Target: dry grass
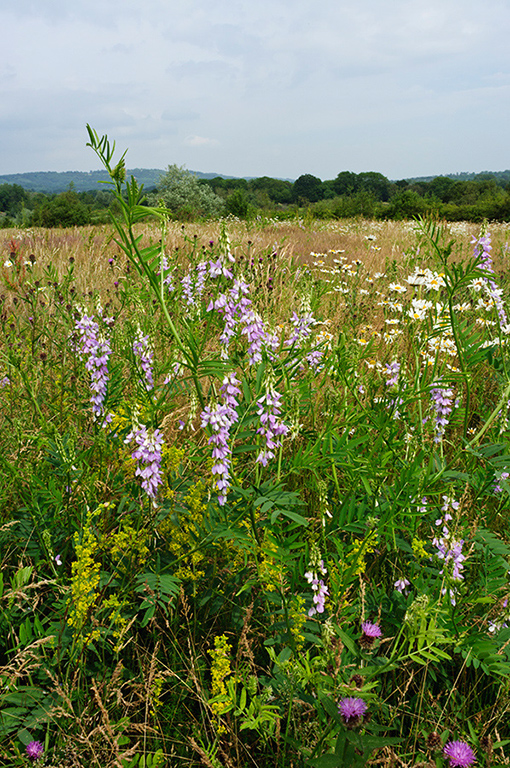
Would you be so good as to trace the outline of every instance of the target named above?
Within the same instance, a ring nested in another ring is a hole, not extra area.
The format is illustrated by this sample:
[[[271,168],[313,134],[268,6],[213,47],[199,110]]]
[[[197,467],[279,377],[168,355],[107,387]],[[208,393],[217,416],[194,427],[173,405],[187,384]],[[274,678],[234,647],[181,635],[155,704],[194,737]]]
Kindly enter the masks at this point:
[[[233,221],[227,226],[235,256],[265,256],[273,251],[278,254],[280,263],[287,258],[295,263],[310,261],[311,254],[324,254],[328,263],[333,257],[330,251],[341,250],[351,260],[360,259],[368,271],[382,271],[394,261],[399,265],[416,244],[415,222],[382,222],[351,219],[339,221],[317,222],[306,225],[301,222],[281,222],[271,221],[250,223]],[[9,257],[9,241],[14,238],[20,243],[20,250],[26,259],[31,254],[35,255],[37,272],[52,263],[60,275],[67,271],[70,259],[74,260],[77,291],[84,293],[93,290],[111,290],[116,279],[125,272],[126,262],[114,240],[114,230],[110,225],[60,229],[3,230],[0,241],[4,261]],[[184,224],[174,222],[169,225],[167,237],[167,253],[183,250],[185,236],[190,240],[196,239],[197,247],[207,249],[210,240],[217,241],[220,229],[219,222]],[[496,267],[506,270],[507,264],[504,256],[510,247],[510,224],[491,224]],[[461,222],[447,224],[447,232],[461,244],[461,251],[467,255],[471,251],[470,240],[479,233],[478,225]],[[137,233],[142,236],[141,246],[156,242],[161,238],[157,223],[148,222],[137,226]],[[115,266],[109,264],[109,258],[115,258]]]

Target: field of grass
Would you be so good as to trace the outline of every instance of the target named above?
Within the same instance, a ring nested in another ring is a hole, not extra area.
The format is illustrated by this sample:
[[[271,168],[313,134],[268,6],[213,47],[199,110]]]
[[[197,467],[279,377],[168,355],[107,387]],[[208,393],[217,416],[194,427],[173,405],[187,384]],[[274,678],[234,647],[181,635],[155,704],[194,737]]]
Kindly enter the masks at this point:
[[[510,228],[500,225],[370,222],[227,222],[181,226],[136,207],[136,190],[123,204],[123,221],[107,228],[2,231],[0,379],[0,764],[8,766],[207,766],[228,768],[382,766],[509,765],[510,588],[509,322],[506,316]]]

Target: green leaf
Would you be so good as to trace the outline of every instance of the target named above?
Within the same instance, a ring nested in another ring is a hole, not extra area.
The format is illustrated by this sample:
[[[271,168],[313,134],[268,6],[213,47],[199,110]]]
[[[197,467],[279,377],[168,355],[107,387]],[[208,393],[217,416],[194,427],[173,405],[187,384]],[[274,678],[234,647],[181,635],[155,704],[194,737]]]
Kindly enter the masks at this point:
[[[327,754],[317,758],[312,758],[307,761],[309,765],[313,766],[316,768],[345,768],[344,764],[343,757],[333,754]]]

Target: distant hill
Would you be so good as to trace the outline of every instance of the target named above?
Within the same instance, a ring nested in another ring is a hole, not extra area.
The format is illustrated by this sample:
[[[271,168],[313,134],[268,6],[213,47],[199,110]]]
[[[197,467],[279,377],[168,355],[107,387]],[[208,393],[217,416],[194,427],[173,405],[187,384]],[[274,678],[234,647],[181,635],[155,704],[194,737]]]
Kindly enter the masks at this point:
[[[411,183],[416,182],[429,182],[438,177],[438,176],[450,178],[455,181],[469,181],[471,180],[480,181],[493,178],[500,181],[506,182],[510,182],[510,170],[503,171],[495,171],[471,172],[464,172],[437,174],[432,176],[427,176],[408,178],[405,179]]]
[[[16,184],[27,190],[52,194],[60,193],[68,189],[71,184],[77,192],[101,189],[99,182],[109,181],[106,171],[99,170],[86,172],[75,171],[57,172],[50,171],[0,175],[0,184]],[[457,181],[473,180],[478,181],[493,178],[498,182],[510,183],[510,170],[502,171],[466,172],[438,174],[432,176],[406,177],[406,181],[410,183],[417,182],[430,182],[438,176],[444,176]],[[128,179],[131,175],[147,189],[157,186],[161,175],[166,171],[162,169],[149,169],[136,168],[127,170]],[[197,171],[189,171],[201,179],[211,179],[215,178],[232,179],[240,178],[216,173],[205,173]],[[241,177],[249,181],[256,177]],[[293,182],[292,178],[283,180]]]
[[[59,193],[68,189],[71,183],[74,187],[75,191],[79,192],[100,189],[99,182],[109,180],[106,171],[99,170],[86,172],[75,171],[57,172],[50,171],[42,172],[34,172],[4,175],[0,176],[0,184],[16,184],[28,190],[47,193]],[[138,182],[148,188],[154,187],[158,184],[160,177],[166,171],[161,169],[127,169],[127,177],[134,176]],[[219,176],[226,179],[234,177],[213,173],[205,173],[190,171],[199,178],[211,179]]]

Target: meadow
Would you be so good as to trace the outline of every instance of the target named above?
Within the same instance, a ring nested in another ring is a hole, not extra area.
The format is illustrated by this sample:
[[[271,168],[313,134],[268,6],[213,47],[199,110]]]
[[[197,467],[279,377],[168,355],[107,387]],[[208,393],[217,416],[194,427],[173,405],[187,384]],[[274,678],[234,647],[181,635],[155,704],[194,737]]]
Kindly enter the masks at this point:
[[[142,205],[135,182],[122,195],[122,164],[114,165],[111,145],[91,133],[91,144],[109,170],[122,213],[110,227],[2,230],[0,380],[0,764],[7,766],[93,767],[330,768],[345,766],[500,766],[510,764],[509,449],[510,364],[507,308],[509,225],[414,222],[225,220],[184,225]]]

